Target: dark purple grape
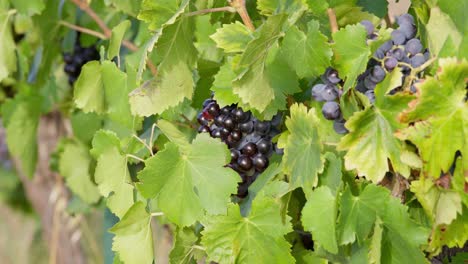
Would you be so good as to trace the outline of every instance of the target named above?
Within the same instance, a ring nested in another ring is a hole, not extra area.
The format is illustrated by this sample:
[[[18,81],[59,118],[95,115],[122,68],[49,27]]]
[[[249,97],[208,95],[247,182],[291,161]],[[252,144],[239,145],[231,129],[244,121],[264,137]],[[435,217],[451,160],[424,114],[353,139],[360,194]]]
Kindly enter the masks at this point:
[[[390,40],[387,41],[380,46],[379,49],[383,51],[385,53],[392,49],[393,45],[393,42]]]
[[[210,128],[208,126],[204,125],[203,125],[199,127],[198,132],[199,133],[210,133]]]
[[[232,118],[228,116],[229,117],[226,117],[223,121],[224,127],[228,129],[229,130],[231,130],[235,128],[236,124],[233,119],[234,118]]]
[[[203,102],[202,107],[205,108],[211,103],[216,102],[212,99],[207,99]]]
[[[64,70],[65,72],[70,74],[71,73],[75,73],[79,70],[78,69],[74,64],[67,64],[66,66],[65,64]]]
[[[413,25],[414,23],[414,19],[412,15],[408,14],[405,14],[398,16],[396,19],[397,24],[401,26],[401,25],[408,24]]]
[[[224,125],[224,120],[225,116],[221,115],[218,115],[218,116],[214,118],[214,123],[218,126],[220,127]]]
[[[416,68],[424,64],[426,60],[423,54],[417,54],[411,58],[410,61],[412,67],[415,68]]]
[[[259,120],[255,122],[255,132],[261,135],[264,135],[269,133],[271,125],[270,122],[266,121],[259,121]]]
[[[327,85],[322,93],[322,97],[327,101],[333,101],[337,99],[338,97],[338,91],[337,87],[331,84],[330,84],[328,85]]]
[[[270,152],[272,148],[272,144],[270,140],[265,139],[261,139],[258,143],[257,141],[257,146],[258,152],[264,154],[268,154]]]
[[[357,82],[359,83],[357,84],[355,89],[362,93],[363,93],[368,90],[367,89],[365,86],[363,81],[359,81],[361,82]]]
[[[240,156],[240,152],[237,150],[233,148],[230,149],[231,157],[231,162],[233,162],[237,161],[237,160],[239,157]]]
[[[68,81],[71,86],[77,79],[77,77],[75,76],[69,75],[68,77]]]
[[[342,81],[341,80],[338,75],[338,73],[335,69],[329,68],[328,68],[325,73],[323,77],[325,78],[322,78],[324,82],[332,84],[337,84]]]
[[[228,106],[223,107],[220,111],[221,113],[221,114],[225,116],[229,116],[233,108],[234,107]]]
[[[426,62],[427,61],[431,58],[429,51],[426,50],[423,54],[425,58]]]
[[[384,62],[384,65],[387,71],[391,71],[397,66],[398,62],[395,58],[391,57],[387,58],[386,58]]]
[[[419,39],[413,38],[414,39],[410,39],[406,44],[405,47],[406,52],[411,53],[409,54],[414,55],[422,51],[423,46],[422,45]]]
[[[383,59],[385,56],[385,52],[383,50],[379,49],[377,49],[373,56],[378,59]]]
[[[64,53],[63,55],[63,59],[66,64],[71,64],[73,61],[73,56],[69,53]]]
[[[223,127],[224,128],[220,128],[221,139],[222,137],[223,139],[228,137],[230,134],[230,132],[227,128]]]
[[[386,76],[386,72],[385,71],[382,67],[377,65],[376,67],[375,65],[371,72],[372,79],[375,83],[379,83],[384,80],[385,76]]]
[[[374,90],[369,90],[365,92],[366,97],[367,97],[372,104],[375,102],[375,95]]]
[[[367,35],[368,37],[372,35],[374,31],[374,28],[375,30],[373,23],[368,20],[364,20],[359,23],[364,26],[367,32]]]
[[[349,132],[346,128],[345,125],[346,120],[335,120],[333,124],[333,127],[336,133],[341,134],[345,134]]]
[[[248,193],[248,189],[249,185],[245,184],[240,184],[239,186],[238,184],[237,193],[237,197],[242,198],[243,198],[247,197]]]
[[[248,156],[252,156],[256,154],[257,152],[257,146],[253,142],[249,142],[242,148],[241,153]]]
[[[324,84],[317,84],[313,86],[311,92],[313,99],[320,102],[325,100],[322,95],[323,95],[324,91],[326,87],[326,85]]]
[[[240,130],[236,129],[232,131],[231,134],[232,138],[237,142],[237,141],[241,140],[242,136],[242,134]]]
[[[265,169],[268,165],[268,160],[265,156],[261,155],[257,155],[252,159],[253,163],[253,164],[256,170],[260,172],[264,171]]]
[[[205,118],[205,115],[202,114],[204,113],[199,113],[197,116],[197,120],[200,125],[208,125],[209,122],[210,121]]]
[[[333,120],[338,118],[341,116],[341,112],[339,104],[333,101],[331,102],[327,102],[323,105],[322,109],[322,113],[325,118],[329,120]]]
[[[240,169],[244,170],[242,171],[247,171],[251,169],[253,164],[251,158],[245,155],[240,155],[237,160],[237,163]]]
[[[410,24],[403,24],[397,29],[400,31],[404,34],[406,39],[411,39],[415,37],[416,35],[416,27],[414,25]]]
[[[235,120],[240,123],[246,122],[250,117],[250,112],[244,112],[241,108],[237,108],[232,111],[232,115],[233,115]]]
[[[214,102],[213,102],[209,104],[205,109],[208,113],[214,117],[218,116],[220,112],[220,109],[218,104]]]
[[[370,75],[368,75],[364,80],[364,85],[367,89],[371,90],[375,89],[376,85],[376,84],[377,83],[372,80]]]
[[[395,45],[403,45],[405,43],[406,39],[405,33],[400,30],[397,29],[392,32],[391,35],[392,40]]]
[[[210,135],[214,138],[221,138],[221,133],[220,129],[212,129]]]
[[[404,58],[405,54],[406,53],[402,50],[404,49],[396,48],[392,50],[389,55],[394,58],[398,60],[399,61],[400,61]]]
[[[249,121],[244,123],[243,123],[239,125],[239,129],[240,129],[242,133],[246,133],[247,134],[252,132],[254,127],[253,121]]]

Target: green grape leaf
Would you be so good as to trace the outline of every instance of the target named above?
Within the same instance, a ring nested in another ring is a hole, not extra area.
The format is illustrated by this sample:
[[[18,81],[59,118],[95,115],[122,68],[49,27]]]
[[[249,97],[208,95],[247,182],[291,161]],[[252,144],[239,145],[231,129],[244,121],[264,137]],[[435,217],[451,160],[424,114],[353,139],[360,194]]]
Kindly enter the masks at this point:
[[[275,15],[283,13],[288,15],[288,21],[290,25],[295,24],[305,11],[307,11],[309,8],[304,0],[258,0],[257,3],[257,8],[263,16],[264,15],[268,16]]]
[[[286,17],[283,15],[270,16],[263,26],[259,30],[257,38],[249,42],[239,62],[242,73],[237,78],[233,85],[233,90],[241,99],[244,104],[247,104],[260,112],[264,111],[275,97],[274,88],[275,83],[271,81],[271,74],[268,72],[266,64],[270,49],[277,41],[280,35]]]
[[[40,14],[44,9],[45,5],[43,0],[32,1],[26,0],[10,0],[10,2],[13,6],[18,12],[19,13],[24,15],[31,16],[36,14]]]
[[[345,159],[345,165],[348,170],[356,169],[359,174],[376,183],[381,181],[389,169],[388,160],[391,162],[393,169],[408,178],[409,174],[409,167],[401,160],[402,148],[402,142],[393,135],[403,125],[397,122],[397,115],[405,108],[412,97],[404,94],[386,95],[389,90],[401,85],[402,72],[394,71],[387,75],[383,82],[379,83],[375,89],[376,102],[374,106],[368,106],[364,110],[357,112],[347,121],[346,126],[350,133],[343,137],[338,146],[338,150],[346,150]]]
[[[423,253],[420,249],[422,245],[426,245],[429,231],[421,226],[417,225],[410,217],[407,211],[407,207],[401,204],[399,199],[388,197],[385,209],[380,211],[383,225],[384,228],[382,240],[382,248],[385,249],[381,251],[381,263],[428,263]]]
[[[203,215],[205,209],[210,214],[224,213],[231,194],[236,192],[239,177],[233,170],[224,167],[229,161],[230,156],[225,144],[204,134],[199,134],[192,142],[189,148],[180,148],[172,142],[167,143],[162,151],[145,161],[146,167],[137,174],[142,183],[137,187],[145,198],[156,198],[158,205],[171,221],[180,226],[187,226],[192,224]]]
[[[127,81],[127,74],[120,71],[114,63],[110,61],[105,61],[101,64],[97,61],[91,61],[84,65],[81,73],[76,83],[74,91],[74,97],[77,107],[82,109],[85,113],[94,112],[101,114],[106,113],[110,119],[128,129],[133,130],[138,129],[139,125],[134,124],[139,122],[139,118],[135,119],[131,113],[127,95],[130,90]]]
[[[0,45],[0,82],[11,73],[16,71],[17,67],[17,61],[15,51],[16,49],[14,40],[11,32],[11,28],[9,20],[13,12],[0,9],[0,40],[1,38]]]
[[[248,217],[242,217],[239,206],[234,204],[229,205],[227,215],[220,215],[207,218],[202,223],[205,228],[202,232],[202,238],[201,243],[206,249],[209,261],[213,261],[221,263],[294,263],[294,259],[290,253],[290,244],[285,240],[284,235],[292,231],[290,222],[283,223],[280,214],[280,207],[273,199],[264,197],[263,199],[254,199],[251,211]]]
[[[213,34],[220,28],[220,22],[212,24],[211,25],[209,16],[196,16],[195,19],[195,30],[194,35],[196,39],[195,46],[198,52],[198,56],[199,60],[204,60],[219,63],[222,59],[222,50],[217,47],[215,41],[209,37]]]
[[[337,157],[334,153],[328,152],[324,156],[326,163],[323,172],[319,177],[319,186],[327,186],[331,190],[333,194],[336,194],[340,186],[342,181],[341,176],[342,178],[342,161],[340,157]]]
[[[456,163],[455,170],[454,172],[452,184],[454,190],[456,190],[459,194],[465,206],[468,206],[468,191],[465,190],[468,188],[468,162],[464,161],[461,156],[455,161]]]
[[[462,210],[462,203],[460,195],[455,190],[447,190],[436,186],[431,179],[422,178],[419,180],[411,182],[411,190],[415,195],[427,214],[434,223],[436,225],[446,224],[447,225],[451,223],[457,216],[457,214],[461,214]]]
[[[243,24],[238,21],[234,23],[230,24],[225,24],[220,28],[217,29],[215,33],[210,36],[216,43],[217,47],[223,49],[227,53],[243,52],[245,49],[248,43],[254,39],[252,32]]]
[[[449,51],[452,55],[456,55],[461,43],[463,35],[458,30],[451,17],[441,11],[438,7],[435,7],[430,10],[430,16],[429,20],[425,26],[427,31],[428,45],[430,51],[432,55],[438,56],[443,49],[444,45],[449,42],[452,42],[455,50]]]
[[[321,154],[321,150],[323,149],[318,128],[319,120],[315,108],[308,110],[306,106],[297,104],[293,104],[290,108],[290,116],[286,119],[285,123],[288,130],[287,140],[282,141],[279,147],[284,148],[284,154],[282,162],[284,172],[289,175],[291,188],[296,188],[300,186],[304,189],[310,190],[318,183],[317,174],[322,172],[324,167],[324,159]]]
[[[382,243],[383,229],[381,219],[377,217],[377,219],[375,223],[372,236],[369,243],[369,252],[368,257],[369,263],[380,263],[382,252]]]
[[[321,186],[313,191],[307,199],[307,201],[302,211],[302,218],[301,218],[304,229],[311,232],[314,239],[321,246],[328,251],[334,254],[338,253],[337,237],[335,227],[337,213],[335,197],[327,186]]]
[[[70,116],[70,120],[73,131],[73,135],[82,142],[86,144],[90,144],[96,131],[98,131],[102,126],[103,118],[95,113],[92,112],[88,113],[84,113],[80,111]]]
[[[118,223],[108,230],[115,235],[113,239],[112,250],[116,252],[123,263],[132,263],[151,264],[154,258],[153,239],[151,224],[151,215],[146,211],[144,202],[138,202],[131,206]]]
[[[454,59],[442,59],[438,62],[441,68],[436,77],[427,77],[425,81],[419,85],[419,89],[420,93],[417,99],[410,104],[410,108],[405,112],[401,114],[400,119],[406,122],[412,122],[419,121],[414,125],[400,131],[398,135],[400,138],[410,140],[417,146],[423,160],[425,171],[433,177],[438,178],[441,172],[447,172],[453,162],[456,151],[460,151],[463,156],[468,155],[468,108],[468,104],[465,100],[468,71],[468,61],[464,60],[459,62]]]
[[[110,3],[119,10],[132,16],[135,17],[138,15],[139,9],[141,5],[142,0],[135,0],[131,1],[123,0],[109,0]]]
[[[458,31],[466,36],[466,34],[468,31],[468,21],[465,14],[464,10],[468,10],[468,2],[467,2],[463,0],[438,0],[437,2],[437,6],[453,20],[458,29]]]
[[[169,20],[173,17],[173,15],[179,12],[179,6],[183,7],[184,10],[189,1],[187,0],[183,1],[179,0],[163,0],[159,1],[147,0],[143,0],[141,4],[140,11],[137,18],[144,21],[148,23],[149,30],[155,30],[159,29]]]
[[[340,214],[337,227],[338,239],[340,245],[351,243],[357,240],[359,242],[364,241],[371,231],[377,216],[380,211],[385,209],[386,202],[390,198],[390,194],[387,189],[373,185],[369,185],[357,196],[353,196],[350,189],[346,188],[341,197],[340,206]]]
[[[19,94],[12,100],[7,100],[2,107],[2,113],[5,129],[6,127],[6,140],[10,153],[21,161],[21,167],[23,171],[28,177],[32,178],[34,174],[38,156],[37,133],[40,118],[41,100],[40,96],[36,94],[28,95]]]
[[[100,194],[96,185],[91,181],[90,168],[92,159],[86,146],[77,142],[70,141],[65,144],[63,151],[60,155],[59,166],[59,172],[65,179],[67,185],[80,199],[89,204],[96,203],[100,198]]]
[[[356,4],[363,7],[365,11],[369,11],[377,16],[382,18],[383,17],[387,14],[388,10],[388,4],[387,0],[358,0]]]
[[[334,45],[333,46],[335,66],[339,73],[341,78],[345,79],[344,92],[347,92],[354,84],[359,74],[365,71],[370,53],[370,49],[366,42],[367,38],[367,34],[365,28],[361,25],[349,25],[333,34]]]
[[[111,37],[109,41],[109,47],[107,53],[108,58],[111,59],[115,57],[115,56],[119,56],[120,49],[123,38],[126,31],[130,26],[131,24],[129,20],[125,20],[118,25],[112,29],[112,32]]]
[[[282,52],[284,52],[288,62],[300,78],[308,78],[321,75],[330,64],[332,53],[327,37],[322,34],[319,30],[319,25],[318,21],[312,20],[307,24],[308,28],[307,34],[301,31],[297,26],[293,26],[288,29],[282,43]]]
[[[119,138],[114,133],[100,129],[95,135],[93,139],[91,153],[97,159],[97,163],[94,176],[100,192],[104,197],[107,197],[107,204],[110,210],[120,218],[122,217],[133,204],[133,189],[134,189],[127,166],[127,159],[125,155],[121,153]]]
[[[182,228],[177,230],[175,237],[175,241],[174,246],[171,251],[169,256],[171,264],[196,264],[194,257],[195,250],[193,246],[194,246],[198,240],[198,238],[190,228]]]
[[[216,100],[220,107],[226,106],[240,102],[240,98],[233,92],[232,87],[232,82],[236,77],[236,76],[233,70],[233,64],[241,58],[237,56],[235,57],[228,57],[225,62],[220,68],[220,69],[216,75],[211,89],[214,93],[214,99]]]
[[[160,56],[161,62],[158,68],[158,75],[151,81],[146,82],[143,86],[133,91],[130,95],[130,103],[132,111],[135,115],[146,116],[156,114],[160,114],[166,110],[183,102],[185,98],[191,99],[195,84],[192,70],[197,58],[197,52],[193,43],[194,27],[190,17],[184,17],[179,19],[173,24],[169,25],[164,28],[156,46],[156,53]]]

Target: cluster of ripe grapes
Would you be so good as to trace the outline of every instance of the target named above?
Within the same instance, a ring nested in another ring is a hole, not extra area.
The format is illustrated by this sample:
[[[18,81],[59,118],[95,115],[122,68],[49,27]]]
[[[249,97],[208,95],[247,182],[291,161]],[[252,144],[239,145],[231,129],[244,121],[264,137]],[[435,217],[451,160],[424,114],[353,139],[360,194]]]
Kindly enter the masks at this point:
[[[81,47],[79,40],[78,36],[74,48],[73,53],[63,53],[63,59],[65,63],[64,70],[66,74],[67,72],[68,77],[68,81],[71,86],[77,79],[80,74],[82,66],[88,62],[93,60],[97,60],[100,58],[97,50],[94,46],[86,47]]]
[[[366,71],[358,77],[357,81],[356,90],[366,95],[371,103],[375,103],[375,95],[374,90],[377,84],[383,81],[387,73],[397,69],[403,73],[402,84],[410,74],[412,70],[422,65],[429,59],[430,55],[427,49],[424,49],[419,39],[415,38],[416,34],[416,27],[414,23],[414,19],[410,14],[405,14],[396,18],[399,27],[392,32],[391,39],[380,46],[375,53],[374,56],[368,63]],[[344,134],[348,132],[344,125],[346,121],[343,119],[340,108],[339,99],[342,90],[338,86],[343,85],[343,81],[340,79],[336,70],[328,68],[321,78],[323,83],[316,84],[312,88],[312,96],[316,101],[325,102],[322,108],[323,115],[326,119],[334,121],[334,130],[340,134]],[[369,21],[365,20],[360,23],[365,27],[367,34],[367,38],[371,40],[376,38],[374,25]],[[411,84],[410,92],[416,92],[416,88],[413,84],[419,81],[416,77]],[[397,92],[402,87],[396,87],[391,93]]]
[[[276,145],[270,140],[280,132],[278,129],[281,121],[281,117],[277,116],[271,121],[262,121],[255,118],[250,111],[246,112],[236,105],[227,106],[220,108],[216,101],[212,99],[207,99],[203,104],[203,110],[198,114],[197,119],[200,125],[198,133],[210,133],[211,137],[215,138],[219,138],[228,145],[231,153],[231,161],[227,166],[231,168],[240,174],[243,182],[239,183],[237,197],[244,198],[248,193],[248,187],[254,182],[258,175],[266,169],[269,163],[269,159],[273,152],[277,150]]]

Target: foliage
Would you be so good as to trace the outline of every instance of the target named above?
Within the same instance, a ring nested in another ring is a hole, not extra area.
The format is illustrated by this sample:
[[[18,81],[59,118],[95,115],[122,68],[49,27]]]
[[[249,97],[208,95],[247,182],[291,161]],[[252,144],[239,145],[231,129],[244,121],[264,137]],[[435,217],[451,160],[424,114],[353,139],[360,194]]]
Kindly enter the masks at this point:
[[[73,194],[92,207],[102,199],[120,221],[109,231],[115,234],[112,248],[122,263],[152,263],[154,257],[152,219],[156,218],[169,223],[175,239],[170,263],[194,263],[199,260],[234,263],[428,263],[428,258],[438,254],[444,246],[461,247],[468,239],[468,24],[463,12],[466,2],[449,0],[415,1],[410,11],[415,17],[421,42],[430,50],[431,59],[409,76],[421,79],[413,88],[394,93],[394,89],[406,85],[400,71],[389,72],[375,88],[375,103],[355,91],[357,84],[377,49],[396,30],[383,19],[387,13],[387,1],[349,0],[267,0],[247,1],[246,9],[241,0],[223,1],[186,0],[88,1],[97,17],[105,18],[105,29],[85,12],[77,15],[78,6],[71,1],[0,1],[0,86],[1,118],[7,132],[6,140],[12,156],[21,160],[21,169],[29,178],[34,176],[38,152],[37,131],[43,115],[58,111],[71,128],[68,138],[61,140],[51,164],[60,174]],[[283,116],[281,135],[272,139],[285,154],[272,157],[270,165],[249,188],[248,197],[235,197],[240,176],[226,165],[230,162],[229,148],[220,140],[195,131],[196,114],[211,92],[220,106],[235,104],[261,120],[270,120],[279,113]],[[348,134],[339,135],[319,112],[323,104],[310,98],[310,89],[330,67],[337,70],[342,79],[341,104]],[[84,46],[96,45],[102,58],[84,64],[75,85],[68,85],[62,54],[72,49],[76,39]],[[377,29],[374,37],[370,38],[360,20],[369,19]],[[311,232],[314,249],[303,243],[303,235]],[[89,29],[79,34],[68,28],[71,23]]]

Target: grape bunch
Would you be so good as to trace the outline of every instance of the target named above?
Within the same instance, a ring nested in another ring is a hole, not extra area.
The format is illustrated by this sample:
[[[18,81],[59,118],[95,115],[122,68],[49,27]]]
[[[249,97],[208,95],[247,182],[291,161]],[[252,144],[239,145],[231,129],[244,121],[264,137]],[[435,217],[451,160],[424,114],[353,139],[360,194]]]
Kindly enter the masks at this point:
[[[272,141],[272,138],[281,132],[278,129],[281,122],[281,116],[277,115],[270,121],[262,121],[255,118],[250,111],[246,112],[236,105],[227,106],[220,108],[216,101],[212,99],[207,99],[203,104],[203,110],[197,115],[197,120],[200,125],[198,133],[210,133],[211,137],[215,138],[219,138],[229,147],[231,154],[231,162],[226,166],[231,168],[240,174],[243,182],[239,183],[237,197],[244,198],[248,193],[248,187],[254,182],[258,175],[266,169],[269,164],[269,159],[274,151],[280,152]]]
[[[82,47],[79,42],[79,38],[78,36],[74,48],[73,53],[63,53],[63,59],[65,63],[64,70],[68,76],[68,81],[71,86],[77,79],[80,74],[82,66],[88,62],[94,60],[99,60],[99,54],[97,50],[94,46],[86,47]]]
[[[325,118],[329,120],[334,120],[333,127],[336,132],[340,134],[344,134],[348,132],[344,125],[345,121],[342,115],[339,103],[339,98],[342,94],[342,90],[338,86],[343,84],[336,70],[329,67],[321,77],[322,83],[318,83],[312,87],[312,97],[317,101],[321,102],[325,102],[322,107],[322,113]]]

